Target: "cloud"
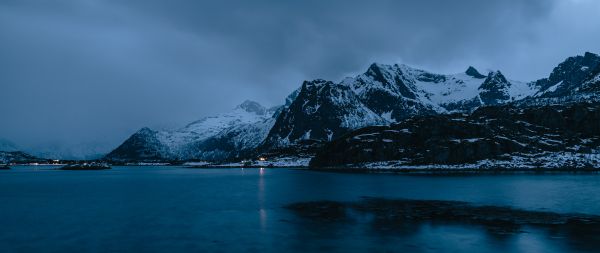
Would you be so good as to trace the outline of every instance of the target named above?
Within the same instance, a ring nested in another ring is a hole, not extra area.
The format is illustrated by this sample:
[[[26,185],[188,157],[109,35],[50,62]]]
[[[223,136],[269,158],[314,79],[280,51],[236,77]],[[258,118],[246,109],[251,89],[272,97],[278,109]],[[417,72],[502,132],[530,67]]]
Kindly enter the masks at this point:
[[[565,57],[587,51],[599,51],[597,30],[600,18],[596,15],[600,5],[597,1],[498,0],[490,1],[469,0],[459,1],[315,1],[230,1],[156,0],[134,1],[67,0],[51,1],[5,0],[0,5],[0,112],[6,118],[0,126],[0,135],[26,145],[52,141],[71,143],[100,140],[116,144],[141,126],[162,127],[179,126],[204,116],[228,110],[244,99],[253,99],[272,105],[282,103],[285,95],[300,85],[303,79],[323,78],[335,80],[364,71],[371,62],[395,63],[400,62],[446,73],[463,71],[468,65],[501,70],[513,79],[530,80],[544,76]]]

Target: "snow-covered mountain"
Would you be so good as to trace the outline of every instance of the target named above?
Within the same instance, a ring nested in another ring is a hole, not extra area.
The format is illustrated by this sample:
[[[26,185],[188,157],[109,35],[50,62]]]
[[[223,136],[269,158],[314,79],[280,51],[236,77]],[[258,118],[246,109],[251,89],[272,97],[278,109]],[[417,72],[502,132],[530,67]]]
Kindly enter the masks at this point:
[[[287,146],[299,140],[306,140],[310,139],[321,140],[331,140],[348,131],[371,125],[382,124],[387,124],[387,121],[372,111],[362,103],[355,93],[347,86],[323,80],[305,81],[300,90],[291,104],[284,109],[278,116],[276,121],[267,138],[267,144],[273,147]]]
[[[591,79],[600,66],[600,56],[587,52],[582,56],[570,57],[553,69],[553,70],[549,77],[541,79],[535,82],[536,86],[540,87],[539,90],[534,97],[546,98],[553,97],[569,96],[579,92],[579,89],[584,82]]]
[[[491,72],[486,76],[482,75],[475,68],[470,67],[463,73],[447,75],[437,74],[403,65],[394,65],[372,64],[365,73],[356,77],[343,79],[342,84],[349,86],[369,108],[381,115],[389,114],[391,118],[396,121],[417,115],[454,112],[459,111],[470,111],[481,105],[488,105],[508,102],[516,99],[520,99],[535,93],[535,87],[525,83],[506,79],[500,71]]]
[[[181,129],[170,131],[154,131],[144,127],[106,157],[112,160],[169,160],[178,159],[219,160],[255,156],[261,153],[275,154],[279,150],[286,149],[292,152],[308,145],[318,148],[323,144],[360,128],[376,125],[389,125],[412,117],[453,113],[469,113],[482,106],[495,106],[509,103],[517,106],[560,101],[596,97],[600,91],[600,56],[590,53],[580,56],[570,57],[556,67],[549,77],[532,82],[522,82],[509,79],[498,70],[483,74],[473,67],[469,67],[465,72],[454,74],[437,74],[400,64],[389,65],[374,63],[363,74],[346,78],[338,83],[322,80],[305,81],[302,86],[286,98],[285,105],[268,110],[255,102],[247,101],[236,108],[233,112],[203,119],[192,123]]]
[[[262,150],[270,150],[292,145],[308,140],[319,142],[331,141],[353,130],[368,126],[389,124],[417,116],[456,112],[469,112],[483,105],[493,105],[505,103],[533,95],[536,91],[535,86],[527,83],[509,80],[499,71],[490,72],[486,77],[470,66],[464,73],[448,75],[436,74],[404,65],[372,64],[363,74],[345,79],[339,83],[322,80],[304,82],[295,99],[278,117],[265,142],[262,146]]]
[[[110,160],[132,161],[197,159],[204,160],[213,160],[226,159],[248,149],[252,149],[262,142],[274,122],[273,115],[278,111],[277,107],[268,109],[256,102],[250,101],[245,101],[230,112],[215,116],[207,117],[191,123],[180,129],[168,131],[155,131],[148,128],[143,128],[134,134],[116,149],[105,157]]]

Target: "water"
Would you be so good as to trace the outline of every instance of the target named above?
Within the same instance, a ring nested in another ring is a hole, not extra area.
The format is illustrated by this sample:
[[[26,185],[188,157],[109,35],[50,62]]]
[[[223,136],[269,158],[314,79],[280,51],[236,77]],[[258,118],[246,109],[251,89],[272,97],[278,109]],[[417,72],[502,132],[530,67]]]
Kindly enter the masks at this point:
[[[375,174],[342,174],[285,169],[192,169],[173,167],[117,167],[107,171],[59,171],[41,167],[16,167],[9,171],[0,171],[0,252],[179,252],[183,251],[220,252],[312,252],[317,251],[340,252],[560,252],[594,252],[600,244],[534,228],[526,228],[522,233],[508,234],[494,234],[480,227],[468,225],[426,223],[407,225],[405,230],[383,232],[378,230],[368,223],[317,223],[304,220],[282,206],[293,202],[319,200],[356,201],[363,196],[393,198],[453,200],[565,213],[574,212],[600,215],[600,175],[524,175],[436,176],[418,176]]]

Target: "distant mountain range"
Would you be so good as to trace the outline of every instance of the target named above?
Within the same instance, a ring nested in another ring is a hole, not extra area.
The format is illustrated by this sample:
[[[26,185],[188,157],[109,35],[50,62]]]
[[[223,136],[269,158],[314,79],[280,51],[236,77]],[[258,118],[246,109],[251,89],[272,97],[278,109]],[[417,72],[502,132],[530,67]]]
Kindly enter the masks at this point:
[[[106,144],[100,143],[82,143],[74,145],[70,144],[49,143],[32,146],[20,146],[9,140],[0,138],[0,151],[9,152],[13,152],[18,151],[29,155],[46,159],[73,160],[90,160],[102,158],[113,148]]]
[[[256,102],[246,100],[231,112],[211,117],[207,117],[191,123],[180,129],[168,131],[157,131],[147,128],[143,128],[134,134],[121,145],[107,155],[106,159],[113,161],[154,161],[177,160],[207,160],[211,161],[224,160],[239,157],[254,150],[264,140],[275,121],[275,117],[280,111],[282,107],[266,108]]]
[[[287,97],[284,105],[268,109],[255,102],[247,101],[236,107],[232,112],[202,119],[176,130],[160,131],[144,128],[135,133],[121,145],[107,155],[105,159],[113,161],[128,161],[132,162],[151,161],[197,160],[218,162],[257,158],[266,154],[271,158],[301,155],[310,157],[322,149],[324,145],[356,130],[371,126],[400,124],[410,118],[461,113],[471,113],[480,107],[510,105],[526,107],[597,101],[600,93],[600,57],[592,53],[586,53],[582,56],[570,57],[556,67],[547,78],[531,82],[522,82],[509,79],[498,70],[484,74],[469,66],[465,72],[451,75],[437,74],[403,65],[372,64],[365,73],[336,82],[321,80],[305,81],[302,86]]]
[[[297,146],[329,142],[351,131],[372,125],[389,125],[411,117],[455,113],[468,113],[480,107],[510,103],[535,104],[546,104],[553,101],[576,101],[593,99],[597,94],[600,57],[589,52],[582,56],[570,57],[554,69],[548,78],[526,83],[508,79],[498,70],[484,75],[471,66],[462,74],[440,75],[402,65],[392,65],[372,64],[365,73],[338,83],[322,80],[307,81],[297,90],[289,96],[284,106],[267,109],[255,102],[247,101],[237,107],[233,112],[196,121],[181,129],[170,131],[156,131],[146,128],[141,129],[106,157],[110,160],[129,161],[192,160],[220,161],[244,158]],[[315,150],[322,146],[317,144]]]
[[[388,65],[374,63],[362,74],[336,82],[319,79],[305,82],[285,99],[285,105],[267,108],[254,101],[245,101],[230,112],[198,120],[178,129],[159,131],[145,127],[133,134],[119,146],[103,157],[99,154],[108,148],[97,145],[84,145],[67,149],[55,147],[24,149],[7,140],[0,140],[0,162],[43,160],[36,157],[47,159],[101,159],[113,162],[162,162],[201,161],[217,163],[238,162],[242,160],[255,160],[259,157],[268,158],[267,164],[284,165],[288,163],[307,166],[312,157],[312,166],[323,167],[431,166],[465,164],[486,161],[507,161],[507,156],[518,157],[515,153],[529,157],[521,166],[537,164],[565,152],[585,155],[588,164],[599,151],[600,126],[581,117],[595,119],[600,99],[600,56],[589,52],[581,56],[570,57],[553,69],[547,78],[529,82],[511,80],[498,70],[483,74],[473,67],[468,67],[465,72],[451,75],[437,74],[400,64]],[[547,143],[558,142],[563,138],[579,135],[585,129],[587,135],[560,145],[540,146],[523,151],[512,144],[527,143],[523,138],[545,138]],[[453,150],[469,150],[474,147],[495,151],[478,156],[471,153],[451,154],[452,159],[426,158],[431,151],[440,152],[449,148]],[[462,122],[461,128],[473,130],[470,136],[455,132],[456,122]],[[436,143],[436,149],[425,145],[404,142],[410,139]],[[513,142],[500,147],[489,143],[504,143],[502,137]],[[497,124],[514,131],[507,133],[497,129]],[[546,117],[557,122],[549,123],[538,119]],[[577,128],[582,122],[589,128]],[[533,118],[523,118],[524,111]],[[559,129],[547,130],[559,124]]]

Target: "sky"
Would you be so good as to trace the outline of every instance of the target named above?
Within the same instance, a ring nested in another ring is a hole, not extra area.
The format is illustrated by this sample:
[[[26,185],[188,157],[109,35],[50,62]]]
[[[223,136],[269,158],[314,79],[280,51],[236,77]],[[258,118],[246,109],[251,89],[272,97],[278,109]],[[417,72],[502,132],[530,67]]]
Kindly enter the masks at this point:
[[[203,117],[228,111],[248,98],[268,106],[283,104],[285,96],[301,85],[302,81],[321,78],[335,81],[364,72],[371,63],[402,63],[440,73],[459,73],[471,65],[481,69],[500,70],[511,79],[529,81],[547,76],[555,66],[569,56],[580,55],[587,51],[600,53],[600,0],[422,0],[416,1],[383,0],[364,1],[342,0],[267,1],[125,0],[1,0],[0,6],[0,138],[9,139],[21,146],[80,146],[88,143],[113,148],[138,129],[145,126],[157,129],[176,128]]]

